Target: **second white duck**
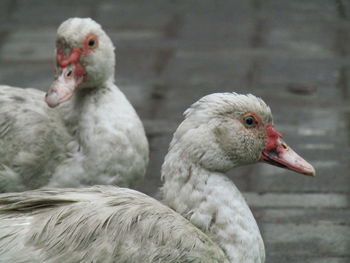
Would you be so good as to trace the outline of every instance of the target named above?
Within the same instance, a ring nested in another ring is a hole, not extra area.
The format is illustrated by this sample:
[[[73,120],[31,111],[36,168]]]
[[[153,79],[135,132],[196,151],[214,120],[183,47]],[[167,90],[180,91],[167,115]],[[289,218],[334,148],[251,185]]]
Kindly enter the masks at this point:
[[[147,139],[141,122],[135,111],[125,96],[114,84],[114,68],[115,64],[114,47],[110,39],[98,23],[88,18],[72,18],[62,23],[57,32],[56,53],[57,68],[55,80],[45,96],[43,92],[33,89],[23,89],[0,85],[0,191],[19,191],[47,186],[56,187],[78,187],[97,184],[115,184],[121,186],[131,186],[134,181],[145,174],[149,153]]]

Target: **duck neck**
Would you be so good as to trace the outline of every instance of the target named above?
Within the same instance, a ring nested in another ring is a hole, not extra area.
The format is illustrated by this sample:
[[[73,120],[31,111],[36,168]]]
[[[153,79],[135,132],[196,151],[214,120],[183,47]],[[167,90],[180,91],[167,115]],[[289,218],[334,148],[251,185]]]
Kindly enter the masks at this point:
[[[104,94],[107,89],[107,83],[105,83],[100,86],[102,87],[97,87],[85,88],[76,90],[71,99],[61,105],[58,109],[64,121],[67,128],[71,135],[77,139],[79,139],[80,135],[79,130],[81,124],[81,120],[86,114],[86,107],[88,107],[93,98],[100,97]],[[96,102],[98,98],[94,100]]]
[[[110,184],[117,184],[120,186],[130,186],[135,179],[143,176],[145,171],[148,160],[148,145],[143,127],[141,122],[135,111],[123,93],[116,87],[112,81],[108,81],[99,87],[93,88],[86,88],[77,92],[68,104],[63,107],[61,112],[67,127],[79,146],[79,152],[83,154],[84,158],[84,167],[88,167],[85,172],[91,174],[88,179],[90,185],[92,179],[95,184],[107,183]],[[98,174],[100,176],[92,176]]]
[[[265,254],[263,241],[256,222],[249,208],[240,192],[233,183],[222,173],[210,171],[206,169],[191,159],[193,155],[187,149],[182,149],[177,145],[173,145],[165,159],[162,169],[162,177],[164,181],[164,185],[162,189],[164,201],[167,205],[182,215],[203,231],[215,241],[223,250],[226,254],[230,262],[253,263],[264,262]]]

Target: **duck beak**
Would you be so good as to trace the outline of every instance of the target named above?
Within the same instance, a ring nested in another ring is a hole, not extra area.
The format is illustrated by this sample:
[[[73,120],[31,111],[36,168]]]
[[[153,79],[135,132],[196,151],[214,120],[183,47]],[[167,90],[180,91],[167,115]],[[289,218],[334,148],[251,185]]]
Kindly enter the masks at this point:
[[[47,92],[45,99],[48,106],[53,108],[57,106],[63,102],[68,100],[72,97],[77,86],[79,86],[83,81],[85,74],[84,69],[79,60],[80,59],[81,51],[78,49],[73,49],[71,53],[67,56],[64,56],[62,51],[59,48],[57,51],[57,58],[56,56],[58,71],[58,75]]]
[[[303,174],[311,176],[315,176],[315,170],[312,165],[305,160],[301,157],[288,146],[282,139],[282,135],[275,130],[271,125],[267,125],[266,131],[267,135],[267,140],[265,148],[263,150],[259,161],[269,163],[269,164],[284,168]]]
[[[52,84],[48,91],[47,91],[45,99],[48,106],[52,108],[57,106],[63,102],[68,100],[72,97],[77,86],[81,83],[82,83],[83,77],[76,76],[72,67],[67,67],[62,69],[61,72],[57,78]]]

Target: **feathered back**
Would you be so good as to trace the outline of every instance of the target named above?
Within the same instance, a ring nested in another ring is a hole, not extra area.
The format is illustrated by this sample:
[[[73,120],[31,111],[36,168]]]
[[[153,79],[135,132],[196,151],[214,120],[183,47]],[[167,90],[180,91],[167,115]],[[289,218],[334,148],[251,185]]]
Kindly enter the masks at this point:
[[[132,190],[105,186],[86,189],[39,190],[19,194],[5,194],[0,197],[0,256],[0,262],[44,262],[48,263],[65,262],[146,262],[227,262],[222,250],[205,235],[177,213],[146,195]],[[22,253],[17,253],[20,248]]]

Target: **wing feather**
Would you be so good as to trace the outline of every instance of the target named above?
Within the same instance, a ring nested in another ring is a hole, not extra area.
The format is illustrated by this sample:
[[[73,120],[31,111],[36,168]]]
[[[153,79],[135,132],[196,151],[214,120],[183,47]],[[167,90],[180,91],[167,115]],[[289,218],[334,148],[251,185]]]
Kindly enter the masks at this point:
[[[0,229],[8,229],[4,233],[0,230],[0,263],[2,258],[13,260],[20,256],[19,249],[31,256],[26,261],[19,257],[17,262],[121,262],[143,262],[147,263],[164,262],[228,262],[222,250],[207,236],[179,214],[155,200],[141,193],[128,189],[105,186],[77,189],[39,190],[26,192],[19,194],[6,194],[0,195]]]

